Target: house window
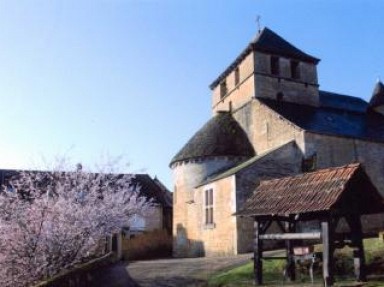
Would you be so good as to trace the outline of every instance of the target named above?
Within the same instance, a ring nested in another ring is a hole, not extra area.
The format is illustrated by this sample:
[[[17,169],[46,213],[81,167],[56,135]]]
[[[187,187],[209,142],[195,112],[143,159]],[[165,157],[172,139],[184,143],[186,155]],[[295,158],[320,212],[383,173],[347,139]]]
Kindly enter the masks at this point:
[[[210,225],[214,224],[213,215],[213,189],[209,189],[205,190],[205,223],[206,225]]]
[[[235,79],[235,86],[239,84],[240,80],[240,75],[238,66],[235,70],[235,75],[234,73]]]
[[[222,83],[221,81],[220,88],[220,97],[223,98],[226,96],[227,92],[227,85],[225,79]]]
[[[279,75],[279,58],[275,56],[271,56],[271,63],[270,61],[271,67],[270,65],[271,70],[271,74],[274,75]]]
[[[290,63],[291,73],[291,77],[294,79],[300,79],[300,69],[299,62],[297,61],[291,61]]]

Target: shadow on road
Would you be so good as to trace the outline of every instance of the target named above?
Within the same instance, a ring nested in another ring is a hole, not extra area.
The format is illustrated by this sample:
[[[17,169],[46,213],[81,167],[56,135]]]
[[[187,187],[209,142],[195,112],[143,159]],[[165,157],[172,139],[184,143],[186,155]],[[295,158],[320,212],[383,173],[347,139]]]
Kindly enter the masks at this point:
[[[106,268],[99,270],[92,275],[92,282],[90,286],[101,287],[139,287],[140,285],[135,282],[129,274],[126,268],[126,265],[122,262],[110,266]]]
[[[158,277],[147,279],[143,279],[139,281],[140,285],[138,286],[147,287],[177,287],[181,286],[185,287],[190,286],[206,286],[206,281],[204,280],[178,276],[176,277]]]

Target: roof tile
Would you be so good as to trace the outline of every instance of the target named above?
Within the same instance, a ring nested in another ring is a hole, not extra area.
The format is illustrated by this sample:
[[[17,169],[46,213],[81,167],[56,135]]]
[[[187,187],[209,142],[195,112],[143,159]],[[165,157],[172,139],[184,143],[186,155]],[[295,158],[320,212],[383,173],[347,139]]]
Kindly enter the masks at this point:
[[[361,175],[362,173],[366,176],[359,163],[355,163],[340,167],[324,169],[313,172],[285,178],[262,181],[254,193],[246,202],[243,209],[237,215],[251,216],[270,215],[272,214],[285,216],[293,214],[300,214],[319,211],[328,211],[336,206],[344,193],[356,187],[348,187],[350,180]],[[372,207],[372,211],[380,210],[384,210],[384,205],[378,192],[369,181],[367,189],[357,191],[369,200],[376,199],[376,205]],[[369,178],[363,176],[360,178]],[[362,211],[368,213],[368,210]]]

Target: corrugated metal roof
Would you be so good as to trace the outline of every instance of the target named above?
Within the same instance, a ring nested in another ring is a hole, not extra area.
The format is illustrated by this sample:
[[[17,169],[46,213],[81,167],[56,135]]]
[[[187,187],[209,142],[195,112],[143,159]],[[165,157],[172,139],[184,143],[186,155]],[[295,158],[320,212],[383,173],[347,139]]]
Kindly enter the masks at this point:
[[[243,209],[237,214],[246,216],[277,215],[286,216],[296,214],[304,214],[330,210],[351,203],[354,207],[363,204],[359,212],[365,213],[369,213],[369,207],[373,211],[384,210],[383,200],[366,175],[359,163],[339,167],[324,169],[318,171],[280,179],[262,181],[254,193],[246,202]],[[353,178],[361,176],[364,180],[367,187],[362,190],[358,190],[359,184],[348,184]],[[339,203],[342,196],[348,203]],[[351,189],[351,196],[345,196],[343,195]],[[368,201],[368,204],[364,205],[364,201]]]

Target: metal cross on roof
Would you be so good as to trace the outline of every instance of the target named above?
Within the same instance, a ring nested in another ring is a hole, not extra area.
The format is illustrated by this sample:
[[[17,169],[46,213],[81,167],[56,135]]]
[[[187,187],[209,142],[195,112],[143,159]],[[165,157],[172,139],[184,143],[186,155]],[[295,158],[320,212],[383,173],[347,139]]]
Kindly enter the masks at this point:
[[[258,28],[258,31],[260,34],[261,30],[261,22],[260,24],[261,16],[259,15],[257,15],[256,20]]]

